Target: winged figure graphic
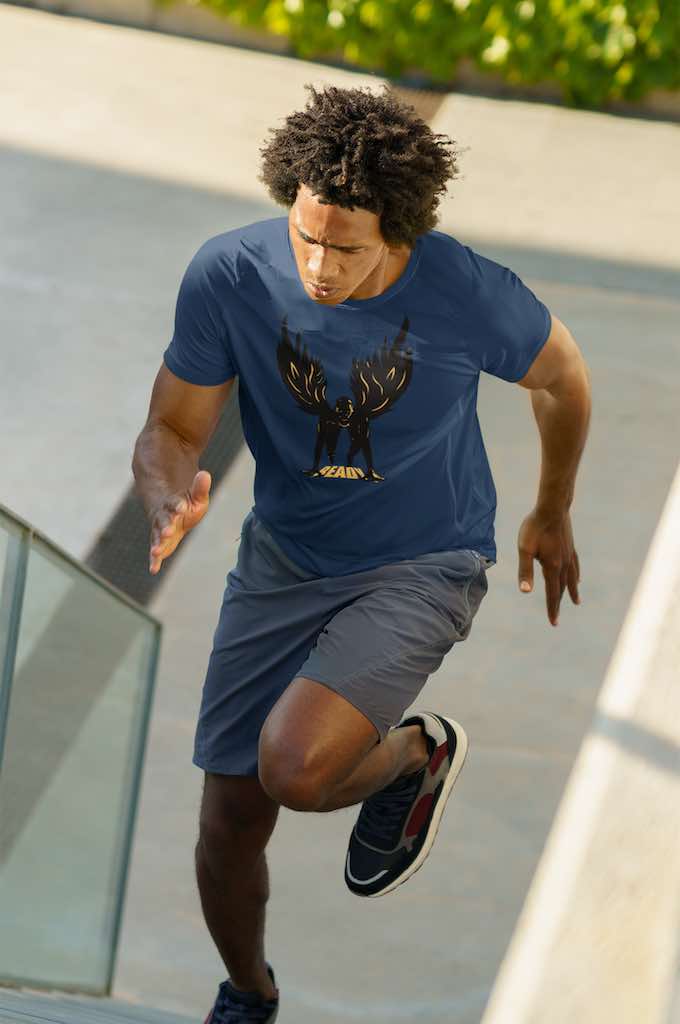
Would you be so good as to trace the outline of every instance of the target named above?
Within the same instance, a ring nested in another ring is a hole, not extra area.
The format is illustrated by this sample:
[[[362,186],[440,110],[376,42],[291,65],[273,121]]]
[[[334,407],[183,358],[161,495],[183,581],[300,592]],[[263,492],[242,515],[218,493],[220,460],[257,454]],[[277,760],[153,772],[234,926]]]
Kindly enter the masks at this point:
[[[353,399],[342,394],[331,407],[326,397],[327,382],[322,362],[308,353],[307,344],[301,349],[301,335],[297,331],[295,347],[291,342],[284,316],[281,339],[277,348],[277,360],[282,380],[299,408],[318,418],[312,468],[303,470],[309,477],[326,475],[320,467],[322,452],[326,449],[330,465],[334,465],[335,453],[341,430],[348,429],[350,441],[346,467],[352,467],[355,456],[361,451],[366,463],[365,475],[358,467],[346,476],[378,482],[385,478],[374,468],[369,435],[371,421],[394,408],[395,403],[408,387],[412,374],[412,349],[403,347],[410,322],[405,316],[398,334],[390,346],[386,336],[383,345],[367,359],[353,359],[349,379]]]

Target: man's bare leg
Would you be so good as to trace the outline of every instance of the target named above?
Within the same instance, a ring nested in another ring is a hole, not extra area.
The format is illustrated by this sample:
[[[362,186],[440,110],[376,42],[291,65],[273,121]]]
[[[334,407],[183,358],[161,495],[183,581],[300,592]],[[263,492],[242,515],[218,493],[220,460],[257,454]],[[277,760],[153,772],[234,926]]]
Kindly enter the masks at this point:
[[[267,972],[264,948],[265,908],[270,891],[265,851],[283,800],[263,787],[262,777],[227,776],[206,772],[200,818],[200,834],[195,853],[197,878],[204,918],[234,987],[246,991],[257,991],[266,999],[278,994]],[[308,730],[314,730],[315,721],[332,720],[332,728],[323,744],[323,762],[334,778],[321,785],[311,772],[313,784],[310,790],[307,773],[287,768],[291,798],[286,804],[294,809],[328,811],[358,803],[401,775],[418,770],[428,760],[426,739],[418,725],[391,730],[381,744],[374,726],[345,700],[320,685],[298,678],[289,696],[303,700],[302,714],[295,716],[295,730],[304,744]],[[277,722],[273,717],[261,743],[266,758],[270,744],[276,740]],[[283,750],[296,757],[297,744],[287,744]],[[286,759],[282,756],[276,760],[279,765]],[[272,789],[279,788],[275,780]]]
[[[244,991],[257,991],[265,998],[271,998],[277,994],[266,969],[264,949],[265,906],[269,895],[269,883],[265,849],[276,822],[279,806],[262,789],[257,779],[252,777],[224,776],[206,773],[200,819],[200,834],[195,851],[196,874],[203,912],[209,930],[234,986]]]
[[[317,681],[298,675],[281,696],[264,723],[259,739],[259,778],[266,792],[281,804],[296,810],[327,811],[357,803],[381,789],[400,775],[415,771],[427,763],[429,754],[425,736],[420,726],[416,725],[390,730],[383,743],[378,743],[378,731],[369,719],[342,696]]]
[[[383,742],[374,746],[346,779],[338,784],[326,801],[317,810],[321,812],[334,810],[359,803],[400,776],[421,769],[429,761],[429,753],[423,732],[419,726],[415,725],[391,730]]]

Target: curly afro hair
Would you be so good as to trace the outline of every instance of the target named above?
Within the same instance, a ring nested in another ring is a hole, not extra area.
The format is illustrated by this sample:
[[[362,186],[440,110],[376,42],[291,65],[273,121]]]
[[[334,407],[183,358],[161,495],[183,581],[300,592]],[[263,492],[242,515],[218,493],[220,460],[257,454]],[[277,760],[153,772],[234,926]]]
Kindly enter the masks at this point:
[[[295,201],[300,184],[305,184],[324,202],[349,209],[362,208],[380,215],[380,233],[389,245],[413,247],[418,236],[435,227],[440,194],[446,192],[446,181],[457,176],[455,143],[446,136],[432,131],[414,108],[400,101],[385,83],[383,94],[375,94],[366,89],[328,86],[318,91],[310,83],[305,86],[311,93],[304,110],[289,114],[281,128],[269,130],[273,137],[261,148],[262,166],[259,178],[275,201],[289,208]]]

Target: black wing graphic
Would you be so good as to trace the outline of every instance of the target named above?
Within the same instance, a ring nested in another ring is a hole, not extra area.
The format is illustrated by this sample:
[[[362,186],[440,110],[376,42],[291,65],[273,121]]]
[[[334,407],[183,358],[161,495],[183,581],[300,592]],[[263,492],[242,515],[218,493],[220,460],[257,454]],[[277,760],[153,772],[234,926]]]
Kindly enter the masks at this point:
[[[405,316],[400,330],[392,345],[388,347],[387,337],[381,348],[368,359],[353,359],[350,380],[350,385],[356,400],[356,414],[374,418],[388,411],[407,388],[412,375],[411,349],[400,349],[407,336],[409,321]]]
[[[299,331],[296,335],[296,347],[294,348],[290,340],[287,328],[287,317],[283,318],[282,325],[282,337],[277,349],[277,359],[280,373],[284,383],[300,408],[309,413],[317,415],[323,412],[331,412],[325,396],[327,383],[323,366],[319,360],[309,355],[306,344],[300,351],[301,336]]]

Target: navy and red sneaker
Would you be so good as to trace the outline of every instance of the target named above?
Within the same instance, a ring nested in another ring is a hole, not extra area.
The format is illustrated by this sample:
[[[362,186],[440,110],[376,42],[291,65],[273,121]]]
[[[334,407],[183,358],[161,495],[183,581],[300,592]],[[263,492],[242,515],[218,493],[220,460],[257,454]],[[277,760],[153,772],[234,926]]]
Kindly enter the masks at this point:
[[[358,896],[375,897],[390,892],[407,880],[424,862],[433,844],[448,797],[466,756],[468,745],[467,736],[459,723],[429,711],[403,719],[396,728],[419,724],[425,734],[430,754],[429,762],[418,771],[399,777],[364,801],[350,838],[345,867],[345,880],[349,889]]]
[[[218,994],[214,1005],[203,1024],[273,1024],[277,1016],[279,1003],[278,994],[274,999],[266,1000],[257,991],[249,992],[237,990],[228,979],[219,985]],[[267,970],[274,985],[275,981],[273,969],[267,964]]]

